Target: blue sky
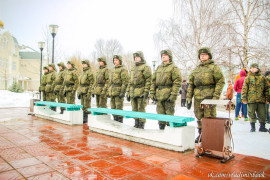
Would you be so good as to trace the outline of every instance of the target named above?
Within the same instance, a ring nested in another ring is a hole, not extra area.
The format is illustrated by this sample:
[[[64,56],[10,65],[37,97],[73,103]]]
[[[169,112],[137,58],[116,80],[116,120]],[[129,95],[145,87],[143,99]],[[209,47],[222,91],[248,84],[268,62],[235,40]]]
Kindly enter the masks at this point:
[[[53,24],[59,25],[59,30],[56,36],[59,45],[67,57],[79,52],[86,58],[94,49],[95,40],[100,38],[107,39],[118,39],[121,43],[125,52],[141,50],[145,53],[147,60],[151,62],[157,55],[158,51],[154,49],[153,35],[157,30],[157,26],[160,19],[167,19],[171,17],[173,8],[171,0],[0,0],[0,18],[4,23],[6,28],[18,41],[20,45],[24,44],[32,47],[38,50],[37,42],[44,40],[44,30],[48,25]]]

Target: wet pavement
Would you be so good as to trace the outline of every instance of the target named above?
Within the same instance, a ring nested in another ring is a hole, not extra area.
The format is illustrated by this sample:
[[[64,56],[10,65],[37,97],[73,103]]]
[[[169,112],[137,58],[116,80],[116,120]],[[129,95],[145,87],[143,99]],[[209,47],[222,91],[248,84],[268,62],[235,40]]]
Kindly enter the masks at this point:
[[[11,179],[51,179],[115,179],[136,180],[153,179],[151,180],[178,179],[270,179],[270,160],[249,156],[239,154],[235,154],[236,158],[222,165],[218,159],[206,157],[196,158],[193,151],[182,153],[175,152],[136,143],[92,132],[90,132],[87,125],[79,126],[71,126],[58,123],[28,115],[28,108],[2,108],[0,111],[0,180]]]

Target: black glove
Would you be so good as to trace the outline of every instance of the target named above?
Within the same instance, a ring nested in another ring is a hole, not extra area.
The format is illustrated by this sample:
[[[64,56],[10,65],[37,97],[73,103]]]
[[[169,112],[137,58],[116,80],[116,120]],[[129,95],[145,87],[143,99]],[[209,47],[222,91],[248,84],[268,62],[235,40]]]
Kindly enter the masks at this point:
[[[187,109],[190,110],[192,105],[192,100],[191,99],[187,99]]]
[[[129,95],[127,96],[127,100],[129,103],[131,99]]]
[[[154,94],[150,94],[150,98],[154,101],[156,101],[156,96]]]
[[[123,92],[122,94],[121,92],[119,95],[119,98],[123,98],[124,96]]]
[[[79,99],[81,99],[81,94],[78,94],[77,97]]]
[[[95,94],[92,94],[93,99],[95,96]]]

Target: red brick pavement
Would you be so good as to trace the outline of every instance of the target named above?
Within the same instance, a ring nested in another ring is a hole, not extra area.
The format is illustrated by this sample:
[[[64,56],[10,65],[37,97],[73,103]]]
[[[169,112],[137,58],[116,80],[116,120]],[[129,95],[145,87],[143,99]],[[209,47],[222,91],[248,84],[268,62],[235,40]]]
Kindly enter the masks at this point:
[[[70,126],[38,118],[33,116],[27,115],[28,108],[4,108],[0,110],[0,180],[11,179],[28,179],[32,180],[37,179],[101,179],[147,180],[182,179],[270,179],[270,160],[237,154],[233,160],[222,165],[219,160],[207,157],[196,158],[193,151],[182,153],[175,152],[153,147],[132,142],[96,133],[90,132],[87,125],[79,126]],[[265,178],[251,178],[251,173],[261,173]],[[222,177],[214,178],[214,175],[223,175],[227,173],[235,177]]]

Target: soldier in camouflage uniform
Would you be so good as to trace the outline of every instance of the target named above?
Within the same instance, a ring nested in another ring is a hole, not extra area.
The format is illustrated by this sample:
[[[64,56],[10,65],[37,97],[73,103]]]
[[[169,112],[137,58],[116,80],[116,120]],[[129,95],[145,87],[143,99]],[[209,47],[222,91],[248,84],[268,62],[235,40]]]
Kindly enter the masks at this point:
[[[123,66],[122,65],[122,57],[119,55],[114,55],[113,57],[113,61],[115,66],[111,74],[110,80],[110,84],[108,92],[111,99],[111,108],[114,109],[118,109],[122,110],[123,108],[123,103],[126,90],[128,83],[128,73],[127,69]],[[114,115],[114,120],[122,123],[123,121],[123,117],[121,116]]]
[[[55,82],[57,74],[56,71],[55,65],[54,64],[50,64],[48,65],[49,69],[49,74],[47,75],[46,82],[47,83],[46,86],[45,90],[46,94],[46,100],[48,101],[55,102],[56,98],[54,91]],[[52,107],[51,109],[55,111],[56,111],[56,107]]]
[[[83,121],[86,122],[87,122],[89,113],[86,109],[91,108],[91,98],[93,85],[95,80],[90,65],[89,60],[83,60],[82,63],[83,67],[83,71],[79,79],[79,87],[77,93],[78,99],[81,99],[81,105],[83,105]]]
[[[43,69],[44,73],[42,77],[41,82],[39,89],[40,92],[42,92],[42,97],[43,101],[47,101],[46,98],[46,94],[45,90],[47,82],[46,84],[46,80],[48,73],[49,75],[49,71],[48,67],[43,67]]]
[[[201,62],[192,72],[189,77],[189,85],[187,95],[187,104],[191,105],[192,98],[194,95],[194,112],[197,119],[198,129],[199,135],[194,142],[197,143],[199,139],[201,132],[201,119],[204,117],[216,117],[216,106],[212,105],[208,108],[204,110],[199,104],[205,99],[219,99],[224,85],[225,83],[223,74],[221,69],[216,65],[212,59],[212,55],[209,48],[203,47],[198,52],[198,56]],[[190,110],[190,105],[189,108]]]
[[[149,93],[151,82],[151,67],[147,66],[145,61],[143,52],[139,51],[138,51],[133,54],[133,55],[135,62],[135,66],[131,69],[130,78],[130,79],[127,90],[127,99],[129,102],[131,97],[131,99],[132,111],[145,112],[145,108],[147,103],[147,100]],[[135,118],[135,126],[133,127],[144,129],[144,125],[146,120],[144,119]]]
[[[173,62],[172,52],[169,50],[162,50],[160,54],[161,54],[162,64],[158,66],[152,77],[152,82],[150,92],[150,97],[153,101],[157,101],[157,113],[159,114],[174,115],[175,110],[175,106],[178,93],[181,86],[182,79],[180,70]],[[159,121],[159,127],[160,129],[164,129],[167,123],[163,121]]]
[[[68,71],[67,69],[64,81],[65,88],[64,89],[64,93],[68,104],[75,104],[75,99],[76,91],[78,87],[79,81],[78,73],[73,62],[69,61],[68,60],[67,65]]]
[[[66,69],[66,67],[63,62],[61,62],[57,64],[59,69],[59,71],[56,77],[54,91],[57,97],[58,102],[61,103],[66,103],[66,100],[64,94],[64,83],[63,85]],[[61,107],[60,110],[61,108],[61,113],[62,115],[65,108]]]
[[[261,76],[261,72],[257,63],[253,63],[250,68],[251,72],[247,78],[245,79],[242,90],[241,99],[244,104],[248,104],[248,114],[251,126],[251,132],[255,132],[256,115],[257,114],[260,124],[259,132],[268,132],[268,131],[265,127],[266,113],[265,104],[270,102],[269,101],[269,87],[266,79],[262,74]]]
[[[109,84],[109,79],[110,73],[109,75],[109,70],[107,67],[106,57],[101,57],[97,59],[97,60],[99,64],[99,68],[96,73],[96,79],[94,93],[96,96],[96,106],[99,108],[107,108],[107,92]]]

